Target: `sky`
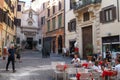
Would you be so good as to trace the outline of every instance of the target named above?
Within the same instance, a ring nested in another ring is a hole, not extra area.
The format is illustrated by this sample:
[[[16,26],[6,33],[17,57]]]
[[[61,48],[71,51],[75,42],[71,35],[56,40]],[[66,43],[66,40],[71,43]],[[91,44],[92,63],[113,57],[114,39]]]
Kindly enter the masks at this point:
[[[32,3],[31,4],[31,0],[19,0],[21,1],[25,1],[26,2],[25,9],[28,9],[30,6],[31,5],[34,10],[35,10],[39,9],[42,3],[48,0],[36,0]]]

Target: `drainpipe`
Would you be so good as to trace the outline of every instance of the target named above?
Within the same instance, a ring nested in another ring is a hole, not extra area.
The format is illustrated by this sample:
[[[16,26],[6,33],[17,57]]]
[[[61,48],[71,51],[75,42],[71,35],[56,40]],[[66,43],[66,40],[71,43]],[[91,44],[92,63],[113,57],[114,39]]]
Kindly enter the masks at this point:
[[[66,1],[65,3],[66,0],[64,0],[64,46],[66,46],[65,43],[66,43],[65,39],[66,35],[66,31],[65,27],[67,26],[65,26],[66,20],[65,22],[66,18],[65,13],[66,8],[65,5]]]
[[[119,0],[117,0],[117,8],[118,14],[117,12],[118,16],[118,22],[120,22],[119,15],[120,17],[119,12]]]

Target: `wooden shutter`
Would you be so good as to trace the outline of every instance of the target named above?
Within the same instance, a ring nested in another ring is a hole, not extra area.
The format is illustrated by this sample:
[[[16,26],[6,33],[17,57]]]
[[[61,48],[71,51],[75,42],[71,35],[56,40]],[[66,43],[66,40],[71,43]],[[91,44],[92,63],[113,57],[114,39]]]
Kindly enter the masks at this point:
[[[77,28],[76,23],[76,19],[74,20],[75,22],[74,21],[75,26],[74,24],[74,29],[76,32],[76,26]]]
[[[104,11],[100,11],[100,22],[103,23],[105,22],[105,16]]]
[[[115,5],[112,9],[112,15],[114,21],[116,18],[116,8]]]
[[[3,14],[2,9],[0,9],[0,22],[2,22]]]
[[[71,31],[71,25],[69,21],[68,26],[68,31]]]

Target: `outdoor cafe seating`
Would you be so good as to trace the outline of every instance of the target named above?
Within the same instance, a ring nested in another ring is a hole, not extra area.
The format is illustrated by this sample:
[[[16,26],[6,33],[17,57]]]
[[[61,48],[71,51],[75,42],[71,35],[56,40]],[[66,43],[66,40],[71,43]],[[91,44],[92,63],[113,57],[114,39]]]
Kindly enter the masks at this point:
[[[55,80],[103,80],[103,78],[107,76],[108,77],[107,80],[113,79],[111,80],[117,80],[117,77],[115,76],[113,76],[113,74],[112,70],[106,69],[104,71],[100,72],[93,69],[92,70],[92,66],[95,64],[91,63],[87,62],[88,61],[83,61],[82,63],[82,60],[79,67],[75,67],[75,66],[71,64],[67,64],[64,62],[52,62],[53,72],[53,76]],[[120,74],[120,73],[118,74],[119,76]]]

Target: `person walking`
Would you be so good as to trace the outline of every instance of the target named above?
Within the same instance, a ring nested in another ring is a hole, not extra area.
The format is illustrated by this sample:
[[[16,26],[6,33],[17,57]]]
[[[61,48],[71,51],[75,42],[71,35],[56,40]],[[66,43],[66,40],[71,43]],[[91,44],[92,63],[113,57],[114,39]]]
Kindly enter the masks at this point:
[[[18,46],[16,50],[16,58],[18,59],[19,63],[23,62],[21,60],[20,50],[20,46]]]
[[[13,74],[16,70],[15,69],[15,50],[13,45],[10,45],[10,48],[8,50],[8,60],[6,66],[6,71],[9,71],[8,68],[11,61],[12,63]]]
[[[65,57],[67,52],[65,47],[63,47],[63,57]]]

